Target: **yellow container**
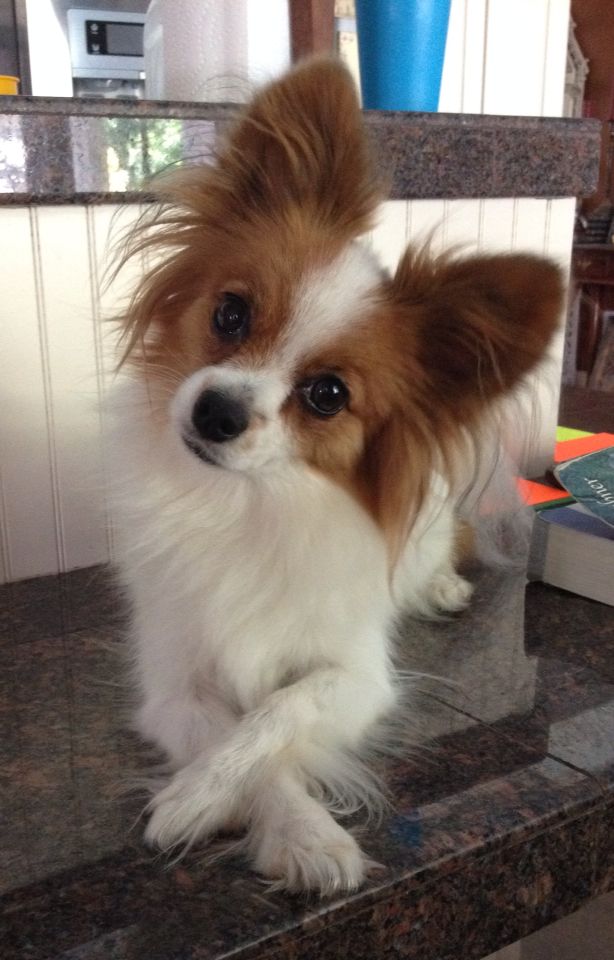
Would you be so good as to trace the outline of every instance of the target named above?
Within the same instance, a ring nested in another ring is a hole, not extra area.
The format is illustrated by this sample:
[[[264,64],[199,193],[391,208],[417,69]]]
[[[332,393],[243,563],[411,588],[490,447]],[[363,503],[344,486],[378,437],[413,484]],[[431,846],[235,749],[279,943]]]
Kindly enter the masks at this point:
[[[17,95],[18,93],[19,78],[6,75],[0,75],[0,95]]]

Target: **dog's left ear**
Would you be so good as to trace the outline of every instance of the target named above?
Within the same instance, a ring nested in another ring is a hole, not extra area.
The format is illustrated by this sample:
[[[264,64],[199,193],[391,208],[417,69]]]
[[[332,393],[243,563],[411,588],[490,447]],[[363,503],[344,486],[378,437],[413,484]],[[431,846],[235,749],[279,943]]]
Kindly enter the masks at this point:
[[[296,207],[309,212],[320,222],[356,234],[368,229],[373,212],[382,197],[372,162],[354,82],[340,62],[326,57],[305,62],[262,89],[247,107],[231,131],[218,163],[219,183],[227,186],[226,205],[230,201],[237,211],[270,214]]]
[[[549,260],[526,254],[492,255],[462,259],[444,258],[435,259],[408,249],[400,263],[392,282],[393,298],[403,313],[419,398],[425,410],[444,412],[448,421],[470,425],[488,403],[509,391],[529,373],[544,356],[551,339],[561,320],[564,296],[562,271]]]
[[[395,390],[391,413],[369,441],[362,466],[372,512],[387,537],[392,562],[398,558],[414,520],[429,491],[434,469],[451,468],[464,429],[478,427],[480,416],[491,401],[511,390],[543,357],[561,318],[564,286],[560,269],[549,261],[529,255],[494,255],[463,259],[437,258],[409,249],[403,257],[388,289],[388,317],[395,331],[396,368],[389,384]]]

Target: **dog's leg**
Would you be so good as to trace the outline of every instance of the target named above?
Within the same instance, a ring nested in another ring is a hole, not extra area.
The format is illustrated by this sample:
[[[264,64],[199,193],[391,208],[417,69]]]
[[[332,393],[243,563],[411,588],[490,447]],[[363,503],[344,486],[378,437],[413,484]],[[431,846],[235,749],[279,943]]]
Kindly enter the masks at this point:
[[[257,871],[283,888],[292,891],[315,890],[326,896],[340,890],[353,890],[361,884],[368,864],[355,839],[335,821],[329,812],[308,793],[298,774],[282,767],[266,781],[258,792],[252,807],[252,820],[248,836],[249,850]]]
[[[454,567],[450,566],[439,570],[434,574],[427,587],[426,598],[431,609],[436,613],[459,613],[467,607],[473,594],[473,587],[471,583],[455,571]]]
[[[211,691],[196,693],[193,689],[170,688],[163,691],[153,691],[146,695],[136,713],[136,728],[144,738],[162,748],[174,769],[180,769],[199,757],[208,754],[229,736],[238,722],[234,713]]]
[[[445,504],[435,516],[424,521],[424,528],[411,538],[399,563],[394,582],[395,592],[399,608],[405,612],[428,616],[459,612],[469,604],[473,590],[472,585],[455,570],[459,557],[458,525],[452,509]]]
[[[237,716],[223,700],[214,687],[201,680],[197,686],[193,665],[198,655],[198,645],[188,636],[182,635],[166,616],[152,604],[144,611],[137,610],[135,646],[135,674],[140,693],[140,702],[135,715],[135,726],[142,737],[162,748],[175,770],[184,767],[199,757],[207,754],[230,734],[238,722]]]
[[[465,609],[470,602],[473,592],[473,585],[457,572],[456,567],[463,557],[471,554],[473,540],[471,527],[454,519],[447,526],[447,536],[443,551],[443,560],[430,579],[426,593],[429,604],[437,611],[444,613],[456,613]]]
[[[393,704],[393,692],[388,678],[387,665],[382,657],[379,674],[374,666],[371,676],[358,675],[338,667],[323,667],[292,684],[272,693],[259,708],[244,716],[231,736],[212,756],[199,758],[175,775],[169,784],[151,801],[152,815],[146,830],[146,839],[164,849],[179,844],[190,844],[220,829],[232,808],[256,795],[280,764],[300,764],[301,752],[312,739],[326,747],[356,747],[367,730]],[[317,816],[329,823],[323,812]]]

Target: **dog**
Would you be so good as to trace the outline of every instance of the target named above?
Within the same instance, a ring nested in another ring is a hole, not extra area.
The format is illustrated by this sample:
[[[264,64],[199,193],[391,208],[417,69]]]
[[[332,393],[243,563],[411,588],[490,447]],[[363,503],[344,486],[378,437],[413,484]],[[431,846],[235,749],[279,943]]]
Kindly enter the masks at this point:
[[[472,587],[459,573],[458,468],[479,445],[484,416],[540,362],[559,322],[564,290],[559,268],[530,254],[431,257],[428,251],[407,250],[392,277],[383,270],[363,238],[383,197],[352,81],[339,62],[310,60],[259,91],[234,124],[212,164],[185,170],[162,185],[162,202],[135,231],[128,253],[150,258],[122,324],[122,385],[116,389],[112,438],[113,473],[118,477],[117,563],[134,612],[132,645],[138,701],[135,723],[142,737],[165,751],[170,775],[150,801],[145,840],[166,851],[189,847],[227,829],[243,829],[245,847],[257,873],[288,890],[326,894],[358,888],[371,865],[355,839],[334,817],[370,803],[377,791],[363,758],[371,737],[394,712],[400,697],[393,628],[399,613],[458,612],[468,604]]]

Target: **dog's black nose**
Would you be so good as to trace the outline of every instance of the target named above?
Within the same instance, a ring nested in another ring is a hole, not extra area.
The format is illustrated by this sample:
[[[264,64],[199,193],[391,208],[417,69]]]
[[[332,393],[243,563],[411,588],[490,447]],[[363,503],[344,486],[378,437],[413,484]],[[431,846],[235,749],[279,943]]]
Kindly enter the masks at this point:
[[[199,396],[194,406],[192,414],[192,423],[199,436],[206,440],[219,443],[234,439],[247,429],[249,419],[247,411],[243,403],[226,394],[213,390],[207,390]]]

